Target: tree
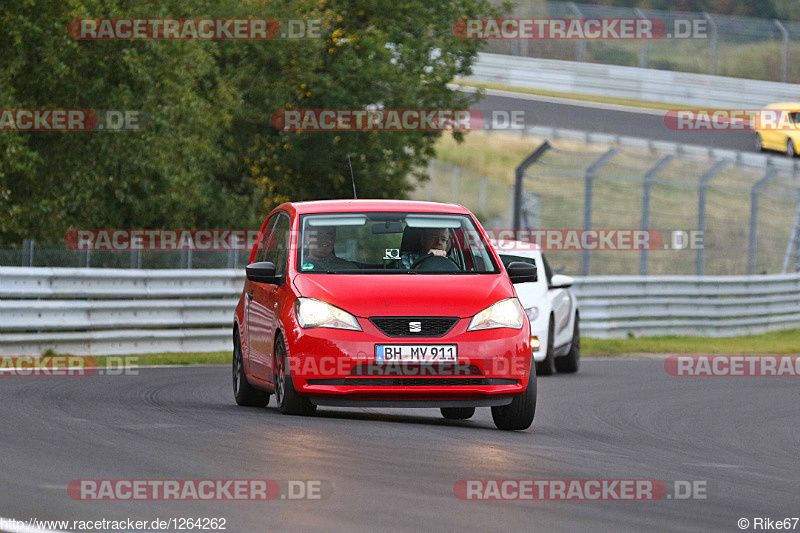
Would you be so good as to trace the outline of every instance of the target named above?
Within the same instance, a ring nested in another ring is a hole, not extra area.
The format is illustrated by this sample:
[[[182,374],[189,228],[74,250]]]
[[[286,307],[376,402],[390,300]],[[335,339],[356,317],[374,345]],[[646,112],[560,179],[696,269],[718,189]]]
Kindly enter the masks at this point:
[[[256,225],[270,207],[281,201],[344,197],[351,193],[346,156],[350,152],[361,197],[403,197],[425,165],[441,132],[292,133],[275,130],[269,122],[273,111],[289,107],[361,109],[371,104],[391,108],[466,108],[472,99],[445,86],[454,76],[467,74],[480,43],[456,39],[451,27],[458,18],[494,16],[498,13],[484,0],[384,2],[380,0],[247,2],[238,0],[191,2],[171,0],[156,4],[115,0],[69,0],[64,3],[32,0],[0,15],[0,109],[47,109],[144,110],[151,124],[136,132],[0,132],[0,242],[18,242],[24,238],[57,241],[71,228],[239,227]],[[65,27],[70,19],[102,17],[154,18],[245,17],[320,19],[322,38],[287,41],[80,41],[68,37]]]

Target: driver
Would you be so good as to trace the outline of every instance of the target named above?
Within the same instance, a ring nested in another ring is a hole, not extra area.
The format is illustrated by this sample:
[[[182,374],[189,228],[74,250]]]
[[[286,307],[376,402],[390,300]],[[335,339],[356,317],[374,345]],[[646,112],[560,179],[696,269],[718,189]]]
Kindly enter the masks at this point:
[[[446,228],[429,228],[424,231],[420,238],[422,255],[432,254],[441,257],[446,257],[446,251],[449,238],[449,230]]]
[[[306,257],[301,267],[301,271],[343,270],[358,269],[357,265],[350,261],[337,257],[334,252],[336,233],[336,228],[332,226],[321,226],[313,229],[305,231],[305,244],[307,251]]]
[[[435,257],[447,258],[447,247],[450,235],[448,228],[426,228],[421,233],[419,239],[419,254],[409,253],[404,255],[402,259],[404,268],[410,269],[417,260],[427,255]],[[419,268],[419,265],[413,268]]]

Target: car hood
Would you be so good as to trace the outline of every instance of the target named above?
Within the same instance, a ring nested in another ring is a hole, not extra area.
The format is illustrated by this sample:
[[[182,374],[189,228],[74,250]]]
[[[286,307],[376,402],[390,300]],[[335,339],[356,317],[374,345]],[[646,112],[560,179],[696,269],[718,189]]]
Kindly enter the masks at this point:
[[[384,316],[455,316],[463,318],[471,317],[496,302],[516,295],[509,279],[503,274],[446,275],[415,275],[411,274],[367,275],[316,274],[312,275],[299,275],[294,278],[294,286],[301,296],[318,299],[339,307],[359,317]]]

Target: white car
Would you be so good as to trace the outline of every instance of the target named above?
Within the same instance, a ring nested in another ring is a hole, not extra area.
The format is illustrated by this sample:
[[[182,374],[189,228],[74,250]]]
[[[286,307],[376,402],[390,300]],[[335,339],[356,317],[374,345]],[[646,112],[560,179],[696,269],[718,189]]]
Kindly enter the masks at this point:
[[[519,284],[515,286],[520,300],[531,322],[531,342],[538,375],[550,375],[557,371],[561,373],[574,373],[579,369],[580,341],[579,312],[576,298],[569,288],[575,280],[567,275],[553,274],[540,248],[534,243],[515,241],[492,241],[504,265],[517,261],[533,264],[537,267],[538,281]]]

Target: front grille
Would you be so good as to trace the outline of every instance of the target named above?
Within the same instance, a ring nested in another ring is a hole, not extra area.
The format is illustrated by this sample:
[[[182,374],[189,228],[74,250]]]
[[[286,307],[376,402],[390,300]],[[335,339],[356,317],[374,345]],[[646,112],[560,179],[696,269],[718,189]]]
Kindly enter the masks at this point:
[[[312,379],[307,381],[311,385],[354,386],[469,386],[492,385],[506,385],[519,383],[517,379],[481,378],[349,378],[347,379]]]
[[[475,364],[441,363],[396,362],[381,365],[375,364],[362,364],[354,366],[350,371],[349,376],[365,376],[369,377],[386,376],[446,376],[450,377],[455,376],[483,376],[481,370]]]
[[[441,337],[447,334],[455,325],[460,318],[454,317],[372,317],[369,319],[381,332],[390,337]]]

